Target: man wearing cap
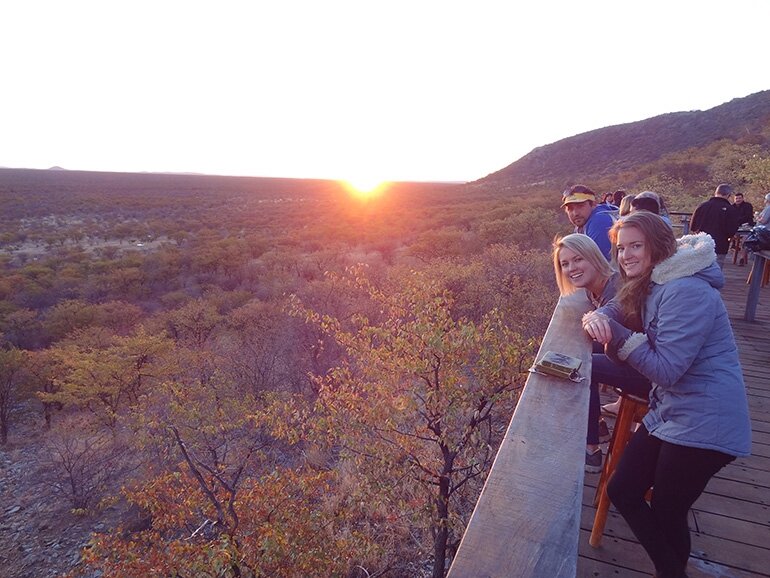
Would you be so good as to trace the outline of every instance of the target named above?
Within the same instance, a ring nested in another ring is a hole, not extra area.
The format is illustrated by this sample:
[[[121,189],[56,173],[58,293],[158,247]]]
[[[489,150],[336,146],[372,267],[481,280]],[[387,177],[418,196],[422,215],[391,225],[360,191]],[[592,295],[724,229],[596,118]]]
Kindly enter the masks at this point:
[[[610,251],[610,244],[608,233],[614,222],[613,214],[617,212],[604,203],[597,203],[594,191],[583,185],[575,185],[563,192],[563,201],[562,205],[570,222],[574,225],[576,233],[582,233],[594,240],[607,260],[611,260]]]
[[[729,200],[733,192],[732,188],[729,184],[723,183],[717,186],[713,197],[698,206],[693,214],[690,225],[691,231],[695,233],[702,232],[708,233],[714,240],[717,261],[723,268],[726,255],[729,249],[730,238],[736,233],[739,224],[737,221],[736,214]]]

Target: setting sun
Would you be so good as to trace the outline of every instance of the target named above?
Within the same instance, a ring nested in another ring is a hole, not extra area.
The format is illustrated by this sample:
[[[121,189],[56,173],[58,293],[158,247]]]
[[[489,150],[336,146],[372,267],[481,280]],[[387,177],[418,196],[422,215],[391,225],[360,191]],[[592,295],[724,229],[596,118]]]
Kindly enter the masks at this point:
[[[354,179],[349,179],[344,182],[345,186],[354,194],[361,197],[366,197],[373,196],[381,190],[385,182],[380,180],[363,178],[358,178]]]

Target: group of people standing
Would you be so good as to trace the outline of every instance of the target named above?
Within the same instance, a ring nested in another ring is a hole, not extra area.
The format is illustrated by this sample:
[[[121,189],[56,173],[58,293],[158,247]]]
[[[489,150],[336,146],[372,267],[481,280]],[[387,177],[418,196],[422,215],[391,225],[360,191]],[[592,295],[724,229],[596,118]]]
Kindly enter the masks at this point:
[[[584,290],[595,308],[582,318],[583,329],[594,342],[586,452],[586,471],[595,472],[601,470],[599,384],[607,384],[649,400],[649,411],[629,443],[608,486],[609,497],[649,555],[660,578],[683,578],[691,549],[687,513],[714,474],[737,457],[749,455],[751,441],[747,398],[733,332],[719,291],[725,282],[715,249],[722,246],[704,229],[676,240],[671,226],[660,215],[660,201],[654,193],[638,195],[651,210],[638,205],[623,215],[606,202],[599,202],[591,189],[579,184],[563,192],[562,205],[576,232],[554,242],[554,269],[561,294]],[[650,504],[644,499],[649,489],[653,489]],[[727,192],[718,187],[720,199]]]
[[[717,261],[722,267],[730,247],[731,240],[741,226],[755,226],[754,211],[752,205],[744,200],[744,195],[738,191],[734,195],[734,203],[729,202],[734,189],[728,184],[723,183],[717,186],[712,197],[697,207],[692,216],[689,228],[694,232],[706,232],[715,240],[715,249]],[[770,194],[765,196],[766,208],[760,215],[759,224],[767,225],[770,220]],[[746,261],[746,256],[742,255],[739,265],[744,265]]]

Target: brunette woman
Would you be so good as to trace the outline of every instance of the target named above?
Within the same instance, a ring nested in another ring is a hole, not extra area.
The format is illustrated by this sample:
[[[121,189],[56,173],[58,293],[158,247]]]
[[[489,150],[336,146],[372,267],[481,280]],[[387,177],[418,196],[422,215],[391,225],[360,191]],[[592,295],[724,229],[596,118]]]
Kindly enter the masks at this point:
[[[705,234],[689,235],[676,241],[670,227],[657,216],[641,210],[617,222],[610,231],[614,256],[621,269],[622,282],[615,300],[584,317],[584,328],[593,339],[605,344],[607,355],[639,371],[654,384],[649,395],[649,410],[641,426],[632,437],[607,488],[609,496],[655,564],[658,578],[683,578],[691,549],[687,517],[690,507],[700,495],[711,477],[736,457],[750,454],[750,425],[746,394],[736,344],[719,290],[725,282],[716,260],[713,238]],[[653,487],[651,504],[644,501],[645,493]]]

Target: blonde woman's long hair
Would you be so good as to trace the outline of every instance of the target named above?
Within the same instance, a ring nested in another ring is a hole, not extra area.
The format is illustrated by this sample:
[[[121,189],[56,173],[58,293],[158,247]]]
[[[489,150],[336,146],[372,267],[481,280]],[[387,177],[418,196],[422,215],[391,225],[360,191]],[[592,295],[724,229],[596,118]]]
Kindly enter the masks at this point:
[[[625,216],[631,213],[631,203],[635,196],[636,195],[626,195],[621,201],[619,208],[619,216]]]
[[[628,227],[637,228],[645,238],[645,244],[650,253],[651,269],[638,277],[627,277],[622,267],[619,267],[622,282],[617,297],[625,318],[625,325],[631,329],[638,331],[643,331],[642,314],[642,308],[649,292],[651,275],[653,267],[676,253],[676,240],[670,226],[659,216],[647,211],[637,211],[618,220],[609,231],[613,261],[617,263],[617,244],[618,234],[621,229]]]
[[[561,295],[573,294],[577,289],[562,268],[559,255],[562,248],[567,248],[582,256],[586,261],[597,269],[600,275],[606,279],[612,276],[614,272],[597,245],[591,238],[586,235],[578,233],[573,233],[560,238],[556,238],[553,243],[553,258],[554,270],[557,284]]]

